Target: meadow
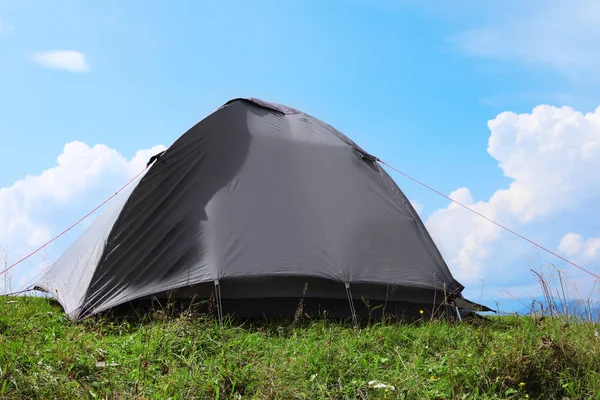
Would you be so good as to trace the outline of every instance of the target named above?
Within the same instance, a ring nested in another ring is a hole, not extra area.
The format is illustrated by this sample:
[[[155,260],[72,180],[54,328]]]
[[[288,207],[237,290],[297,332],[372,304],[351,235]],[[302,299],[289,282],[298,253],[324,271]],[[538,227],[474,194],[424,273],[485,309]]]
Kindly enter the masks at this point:
[[[0,399],[80,398],[101,399],[182,399],[199,398],[232,399],[486,399],[600,399],[600,323],[561,316],[496,316],[458,322],[423,319],[415,322],[363,321],[357,330],[350,321],[305,318],[289,322],[239,321],[226,319],[222,325],[213,317],[197,314],[192,306],[183,312],[161,306],[133,317],[103,315],[76,322],[69,321],[58,303],[50,299],[32,296],[6,297],[0,297]]]

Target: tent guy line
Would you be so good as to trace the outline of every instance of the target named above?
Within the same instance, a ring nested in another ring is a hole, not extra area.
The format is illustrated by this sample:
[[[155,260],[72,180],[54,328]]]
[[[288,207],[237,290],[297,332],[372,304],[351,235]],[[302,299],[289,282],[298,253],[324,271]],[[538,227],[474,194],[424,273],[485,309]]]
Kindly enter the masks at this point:
[[[408,199],[373,155],[328,123],[292,107],[253,98],[233,98],[180,135],[140,181],[133,182],[134,190],[112,201],[116,203],[94,221],[33,286],[35,290],[49,294],[59,302],[70,319],[79,320],[119,307],[155,300],[207,301],[206,311],[246,318],[293,318],[298,311],[298,296],[304,298],[303,311],[313,318],[326,314],[332,318],[376,318],[385,315],[405,319],[421,319],[420,310],[427,308],[432,317],[456,318],[469,316],[476,311],[495,311],[463,297],[464,286],[456,280]],[[373,312],[380,303],[381,311]]]
[[[530,243],[539,248],[560,259],[598,279],[600,279],[600,275],[594,273],[565,258],[541,245],[516,232],[469,207],[446,195],[424,183],[397,169],[380,159],[377,159],[377,161],[398,173],[419,184],[441,196],[451,201],[469,211],[481,217],[503,229],[516,236]]]
[[[380,159],[377,159],[377,161],[398,173],[419,184],[441,196],[457,204],[467,210],[481,217],[520,238],[547,252],[552,255],[587,273],[596,278],[600,279],[600,276],[559,255],[554,252],[501,224],[444,194],[428,185],[414,178]],[[120,188],[112,195],[95,208],[66,229],[50,240],[38,248],[0,272],[0,275],[2,275],[34,255],[82,222],[100,208],[116,196],[143,173],[149,167],[147,166],[128,182]]]
[[[0,272],[0,275],[6,273],[10,270],[34,255],[59,238],[72,229],[91,215],[119,194],[123,190],[139,177],[149,167],[147,166],[129,181],[109,197],[96,207],[66,229],[44,244],[38,248]]]
[[[514,235],[528,242],[554,256],[600,280],[600,275],[596,274],[537,243],[501,224],[450,197],[394,167],[382,160],[378,158],[377,161],[398,173],[419,184],[441,196],[453,202],[467,210],[483,218]],[[0,276],[10,270],[34,255],[82,222],[91,215],[115,197],[136,179],[150,166],[151,162],[149,162],[146,167],[108,198],[76,222],[47,242],[38,248],[0,272]]]

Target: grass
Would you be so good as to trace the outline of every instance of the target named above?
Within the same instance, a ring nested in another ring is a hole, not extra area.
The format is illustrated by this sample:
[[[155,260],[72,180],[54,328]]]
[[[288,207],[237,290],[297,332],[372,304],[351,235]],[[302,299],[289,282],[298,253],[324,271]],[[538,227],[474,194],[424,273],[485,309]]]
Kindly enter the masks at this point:
[[[600,399],[600,350],[599,325],[591,322],[572,322],[565,318],[523,316],[493,317],[486,321],[461,322],[424,321],[408,324],[381,322],[355,329],[351,321],[305,321],[298,323],[235,323],[227,320],[223,327],[214,319],[189,312],[173,315],[167,310],[157,310],[136,319],[97,317],[78,322],[69,321],[58,304],[45,298],[23,296],[15,298],[0,297],[0,399],[46,398],[167,399],[212,398],[227,399],[246,398],[321,399],[325,398],[464,399],[563,399]]]

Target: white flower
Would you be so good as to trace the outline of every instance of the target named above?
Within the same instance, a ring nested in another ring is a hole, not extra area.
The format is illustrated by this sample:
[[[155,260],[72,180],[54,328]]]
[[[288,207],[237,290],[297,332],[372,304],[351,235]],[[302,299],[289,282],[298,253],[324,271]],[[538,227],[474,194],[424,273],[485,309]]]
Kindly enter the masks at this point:
[[[368,382],[368,385],[373,388],[380,389],[385,389],[394,391],[395,389],[395,387],[391,385],[384,383],[378,382],[374,380]]]

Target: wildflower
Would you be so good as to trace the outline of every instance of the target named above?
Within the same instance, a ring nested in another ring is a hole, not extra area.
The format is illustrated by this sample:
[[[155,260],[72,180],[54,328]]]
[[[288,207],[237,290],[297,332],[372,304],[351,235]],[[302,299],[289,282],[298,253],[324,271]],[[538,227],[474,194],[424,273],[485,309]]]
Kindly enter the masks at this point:
[[[525,394],[525,398],[529,398],[529,395],[527,394]]]
[[[392,385],[376,381],[377,380],[373,380],[368,382],[368,385],[373,388],[389,390],[394,391],[395,389],[396,388]]]
[[[419,311],[422,316],[424,314],[424,312],[422,309]]]
[[[525,386],[525,383],[524,382],[520,382],[519,385],[521,387]]]
[[[432,375],[429,379],[432,381],[436,379],[434,375]]]

